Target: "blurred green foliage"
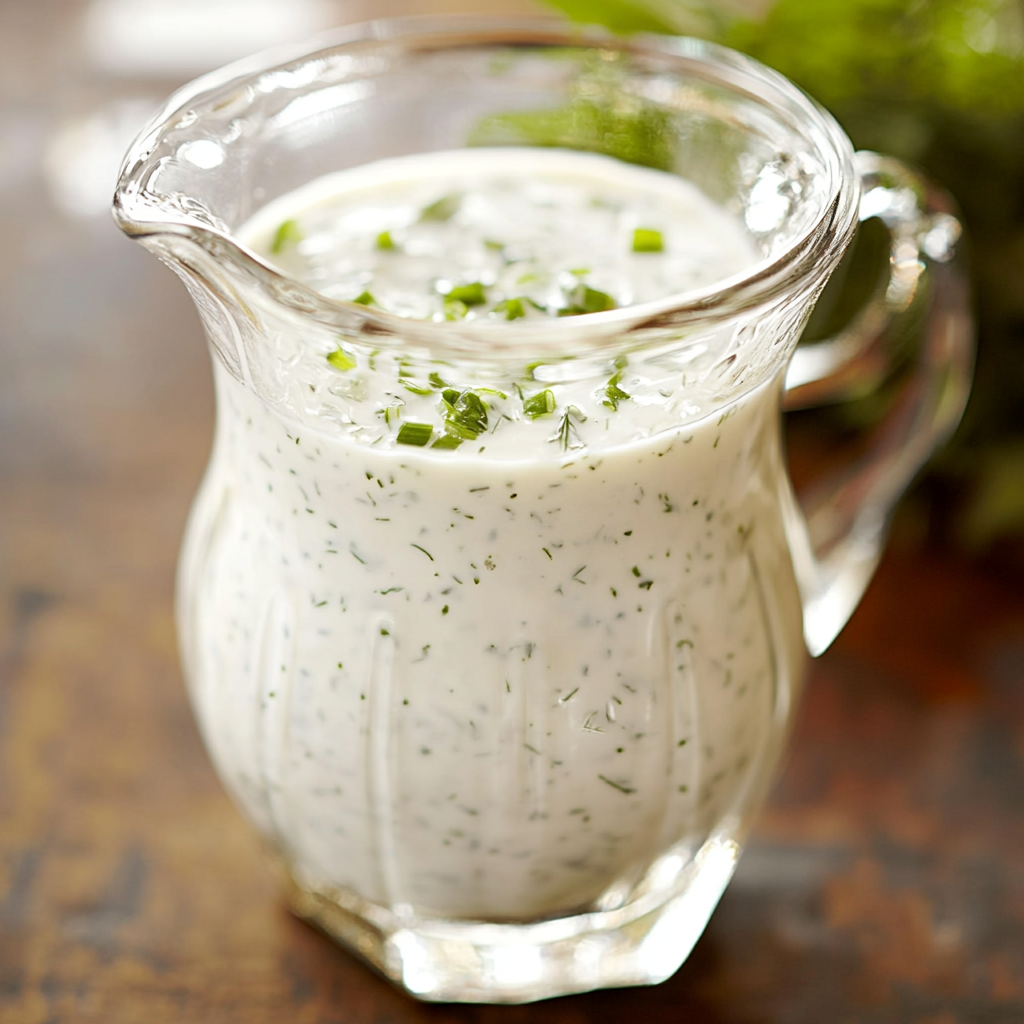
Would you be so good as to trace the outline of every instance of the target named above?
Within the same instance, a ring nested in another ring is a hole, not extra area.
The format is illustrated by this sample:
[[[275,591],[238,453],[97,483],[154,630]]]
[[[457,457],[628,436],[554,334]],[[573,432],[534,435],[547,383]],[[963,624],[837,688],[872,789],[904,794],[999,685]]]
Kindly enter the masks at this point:
[[[565,106],[488,115],[475,124],[468,141],[472,146],[526,145],[567,148],[602,153],[626,162],[666,170],[673,166],[674,154],[668,128],[669,118],[663,111],[638,103],[627,109],[615,105],[609,96],[619,70],[616,66],[601,59],[579,70],[580,82],[585,84],[589,95],[575,95]]]
[[[858,147],[883,151],[912,163],[954,194],[965,216],[979,332],[979,352],[974,391],[957,438],[934,462],[918,491],[919,505],[927,498],[933,518],[944,523],[946,535],[971,548],[982,548],[1007,535],[1024,536],[1024,0],[775,0],[754,10],[743,0],[590,0],[546,0],[574,20],[602,24],[619,32],[656,30],[704,36],[742,50],[782,72],[833,112]]]
[[[926,106],[1001,116],[1024,111],[1024,14],[1019,3],[1005,0],[847,0],[832,4],[811,0],[778,0],[761,20],[736,19],[726,27],[722,41],[757,57],[807,88],[825,105],[835,109],[866,100],[902,103],[913,109]]]

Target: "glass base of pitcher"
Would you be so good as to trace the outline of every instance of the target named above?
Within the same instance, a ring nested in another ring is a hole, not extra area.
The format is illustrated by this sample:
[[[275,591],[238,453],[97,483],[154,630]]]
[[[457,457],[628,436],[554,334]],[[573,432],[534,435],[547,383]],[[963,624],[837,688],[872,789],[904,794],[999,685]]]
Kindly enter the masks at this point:
[[[390,908],[368,902],[346,889],[311,889],[285,868],[285,888],[290,908],[411,995],[430,1002],[520,1003],[603,988],[653,984],[666,980],[681,966],[698,940],[735,869],[741,847],[731,838],[711,837],[685,866],[669,854],[650,870],[634,899],[616,910],[587,912],[533,923],[501,924],[421,916],[409,908]],[[676,875],[669,886],[655,887],[650,882]]]

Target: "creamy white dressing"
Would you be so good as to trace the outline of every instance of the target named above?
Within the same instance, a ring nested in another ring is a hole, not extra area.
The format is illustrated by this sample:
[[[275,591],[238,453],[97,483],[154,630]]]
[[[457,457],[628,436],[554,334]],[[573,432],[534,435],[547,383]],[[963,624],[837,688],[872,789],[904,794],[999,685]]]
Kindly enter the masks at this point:
[[[745,269],[760,258],[738,220],[710,202],[694,186],[662,172],[624,165],[594,154],[511,148],[436,153],[388,160],[322,178],[266,206],[241,233],[251,246],[285,271],[333,298],[354,300],[368,292],[379,306],[400,315],[445,320],[444,294],[467,283],[483,283],[487,300],[465,310],[466,319],[507,318],[500,302],[524,296],[551,314],[571,303],[566,300],[580,282],[611,295],[617,306],[629,306],[717,283]],[[634,251],[636,231],[660,234],[660,252]],[[523,312],[532,317],[540,312],[528,301]]]
[[[301,885],[447,917],[513,921],[620,903],[658,856],[675,849],[680,868],[771,761],[802,661],[799,605],[782,522],[777,380],[713,409],[707,388],[689,393],[675,370],[672,390],[648,371],[624,364],[617,385],[630,396],[609,403],[606,383],[549,384],[556,409],[535,419],[524,413],[522,394],[485,395],[488,429],[452,449],[397,443],[401,423],[420,422],[444,436],[443,391],[409,392],[386,359],[377,370],[336,369],[339,382],[356,374],[368,409],[402,403],[393,423],[382,417],[373,440],[328,418],[314,426],[269,404],[218,364],[219,417],[213,457],[192,518],[182,562],[180,602],[185,660],[199,717],[217,767],[237,800],[284,856]],[[494,275],[482,316],[509,294],[500,276],[511,263],[473,263],[488,240],[530,249],[552,304],[560,299],[559,275],[584,247],[589,281],[623,305],[654,281],[663,295],[738,273],[756,257],[729,216],[675,179],[582,154],[529,153],[530,177],[511,184],[506,169],[484,155],[466,176],[450,156],[391,162],[325,181],[275,203],[242,233],[252,247],[326,291],[370,287],[378,301],[426,316],[439,315],[437,281]],[[458,259],[433,250],[416,273],[389,275],[381,230],[403,246],[416,237],[414,212],[455,190],[479,220],[445,237],[460,246]],[[269,253],[278,224],[294,217],[308,248]],[[664,252],[633,254],[627,244],[636,225],[662,231]],[[582,413],[566,444],[557,439],[559,419],[570,406]],[[333,210],[339,210],[339,240],[327,238]],[[515,211],[521,197],[529,212],[499,220],[497,210]],[[561,226],[546,235],[541,228],[548,214]],[[622,230],[607,228],[610,201]]]

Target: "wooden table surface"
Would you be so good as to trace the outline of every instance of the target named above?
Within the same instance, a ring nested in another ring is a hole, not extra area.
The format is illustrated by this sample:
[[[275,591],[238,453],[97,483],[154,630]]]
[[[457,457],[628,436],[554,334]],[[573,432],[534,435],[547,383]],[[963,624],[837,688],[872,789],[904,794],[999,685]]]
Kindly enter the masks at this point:
[[[83,6],[60,0],[0,4],[0,526],[0,1024],[205,1022],[232,1024],[651,1021],[720,1024],[1020,1024],[1024,1019],[1024,573],[1019,562],[976,562],[899,537],[850,627],[814,668],[786,766],[729,890],[687,964],[662,987],[596,993],[519,1008],[424,1006],[410,1001],[284,911],[252,837],[215,780],[190,715],[176,658],[171,596],[177,545],[209,445],[213,416],[208,364],[190,302],[172,275],[113,229],[105,208],[129,121],[168,90],[162,82],[95,72],[75,45]]]

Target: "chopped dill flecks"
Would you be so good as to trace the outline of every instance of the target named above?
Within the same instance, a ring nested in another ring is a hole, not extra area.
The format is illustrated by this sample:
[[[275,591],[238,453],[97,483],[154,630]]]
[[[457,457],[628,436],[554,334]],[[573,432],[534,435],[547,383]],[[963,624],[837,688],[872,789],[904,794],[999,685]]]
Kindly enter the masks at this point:
[[[630,795],[636,792],[636,789],[616,782],[610,779],[602,774],[598,774],[598,778],[613,788],[627,795]]]
[[[549,440],[560,444],[563,451],[573,448],[583,447],[583,443],[579,438],[577,425],[586,420],[586,416],[576,406],[570,405],[565,410],[559,422],[558,430]]]

